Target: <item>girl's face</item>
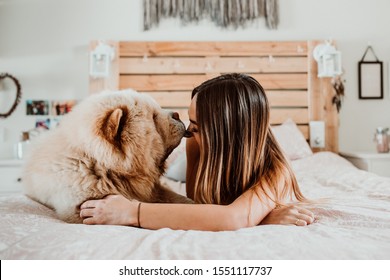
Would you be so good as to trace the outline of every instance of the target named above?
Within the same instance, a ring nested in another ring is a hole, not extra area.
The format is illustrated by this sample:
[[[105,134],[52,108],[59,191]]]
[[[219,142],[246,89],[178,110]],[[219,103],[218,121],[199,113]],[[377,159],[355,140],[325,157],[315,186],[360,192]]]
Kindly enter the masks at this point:
[[[192,133],[193,137],[197,142],[198,145],[200,145],[200,139],[197,120],[196,117],[196,105],[197,95],[195,95],[192,99],[189,109],[188,114],[189,112],[189,118],[190,124],[188,128],[188,132],[189,131]]]

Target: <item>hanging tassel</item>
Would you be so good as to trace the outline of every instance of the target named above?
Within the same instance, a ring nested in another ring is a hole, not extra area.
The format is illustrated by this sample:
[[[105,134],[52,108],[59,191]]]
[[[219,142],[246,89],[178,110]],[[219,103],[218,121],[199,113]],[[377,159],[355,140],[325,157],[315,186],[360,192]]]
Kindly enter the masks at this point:
[[[240,20],[241,24],[243,24],[247,21],[248,17],[248,9],[247,11],[248,4],[247,6],[248,1],[246,0],[241,0],[240,3],[241,9],[241,13]]]
[[[171,11],[173,4],[172,6],[172,2],[175,0],[164,0],[166,1],[162,1],[162,3],[161,12],[162,16],[166,17],[170,17],[172,15]]]
[[[265,15],[265,1],[267,0],[256,0],[258,1],[257,5],[259,17],[265,17],[266,13]]]
[[[241,7],[239,1],[240,0],[231,0],[231,25],[235,28],[239,28],[237,27],[242,26],[240,18],[241,18]]]
[[[171,2],[170,13],[170,17],[176,17],[177,15],[177,0],[169,0],[171,1],[170,4]]]
[[[157,25],[158,25],[159,21],[158,10],[159,10],[158,5],[159,7],[158,2],[160,0],[145,0],[143,1],[144,9],[144,30],[149,30],[152,26]]]
[[[177,0],[177,12],[180,19],[182,19],[184,15],[184,1],[186,0]]]
[[[184,24],[187,24],[188,23],[190,18],[189,16],[190,10],[189,12],[190,6],[190,0],[184,0],[183,3],[183,7],[182,5],[183,9],[182,12],[181,19]]]
[[[149,30],[151,27],[151,19],[150,14],[151,10],[150,5],[150,1],[146,0],[143,1],[144,13],[144,30]]]
[[[156,23],[159,24],[160,20],[162,17],[162,11],[163,1],[165,0],[156,0]]]
[[[272,29],[276,29],[278,25],[279,21],[278,10],[278,0],[265,0],[265,12],[266,24],[268,28]]]
[[[224,0],[219,0],[218,10],[220,21],[220,25],[221,27],[225,27],[227,23],[227,4],[226,6]]]

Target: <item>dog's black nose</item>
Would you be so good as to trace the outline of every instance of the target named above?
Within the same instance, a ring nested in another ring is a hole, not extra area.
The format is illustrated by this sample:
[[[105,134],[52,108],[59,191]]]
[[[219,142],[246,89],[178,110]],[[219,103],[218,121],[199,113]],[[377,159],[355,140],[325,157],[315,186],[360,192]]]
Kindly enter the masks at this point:
[[[187,130],[186,130],[183,137],[187,138],[191,138],[193,135],[193,133]]]
[[[171,117],[172,115],[172,118],[179,121],[180,120],[179,113],[175,112],[172,112]]]

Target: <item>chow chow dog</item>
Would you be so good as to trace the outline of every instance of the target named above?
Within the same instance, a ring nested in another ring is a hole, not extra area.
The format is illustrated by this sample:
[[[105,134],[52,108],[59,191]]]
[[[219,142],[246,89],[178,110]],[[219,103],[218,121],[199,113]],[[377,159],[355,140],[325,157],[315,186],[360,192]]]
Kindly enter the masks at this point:
[[[63,118],[58,128],[41,134],[32,145],[25,164],[22,178],[26,195],[35,200],[55,210],[59,218],[70,223],[83,223],[79,216],[80,206],[84,201],[91,199],[100,199],[110,194],[120,194],[129,199],[134,199],[145,202],[192,203],[189,199],[174,192],[163,186],[160,182],[160,176],[165,172],[165,161],[174,148],[179,144],[186,131],[185,126],[179,118],[178,114],[161,109],[154,99],[147,95],[138,93],[132,90],[107,92],[90,96],[77,105],[70,113]]]

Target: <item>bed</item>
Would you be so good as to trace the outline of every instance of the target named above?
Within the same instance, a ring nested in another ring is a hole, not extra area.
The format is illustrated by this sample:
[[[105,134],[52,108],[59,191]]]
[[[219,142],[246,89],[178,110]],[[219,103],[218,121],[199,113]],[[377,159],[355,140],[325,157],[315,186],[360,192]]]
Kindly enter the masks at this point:
[[[140,259],[145,260],[188,259],[266,259],[270,260],[289,259],[307,260],[326,259],[390,259],[390,179],[377,176],[357,169],[344,159],[331,152],[320,152],[292,162],[303,192],[310,198],[329,198],[327,202],[311,207],[318,219],[315,223],[306,227],[272,225],[249,228],[226,232],[210,232],[171,230],[170,229],[150,230],[118,226],[92,226],[67,224],[57,219],[54,212],[22,195],[14,195],[0,198],[0,222],[2,226],[0,242],[0,259]],[[171,185],[179,191],[184,191],[182,184],[173,181]]]
[[[185,120],[191,88],[205,79],[226,72],[246,72],[260,80],[267,92],[272,108],[271,117],[274,133],[292,164],[303,193],[317,203],[308,206],[316,215],[316,222],[306,227],[270,225],[220,232],[185,231],[168,229],[152,230],[118,226],[94,226],[67,224],[57,219],[53,211],[21,194],[0,196],[0,259],[115,259],[169,260],[264,259],[272,260],[361,259],[390,259],[390,178],[381,177],[358,169],[338,154],[337,139],[338,116],[335,108],[331,103],[333,93],[328,79],[318,79],[316,75],[316,65],[311,56],[312,50],[318,42],[312,41],[286,42],[108,42],[117,49],[110,78],[90,80],[91,93],[107,88],[119,89],[131,87],[146,94],[151,94],[163,107],[177,110]],[[168,162],[171,176],[165,176],[160,179],[175,191],[185,194],[185,183],[176,176],[184,167],[180,162],[184,154],[184,141],[172,154]],[[309,122],[313,120],[325,121],[326,145],[320,149],[311,149],[309,145]],[[91,48],[97,43],[92,41]]]

